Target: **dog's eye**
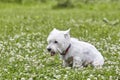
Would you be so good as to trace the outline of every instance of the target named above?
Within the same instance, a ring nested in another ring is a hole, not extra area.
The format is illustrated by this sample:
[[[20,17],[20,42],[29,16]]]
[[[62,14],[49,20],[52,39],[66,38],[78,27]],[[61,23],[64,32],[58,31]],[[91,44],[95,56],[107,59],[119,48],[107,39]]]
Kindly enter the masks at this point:
[[[54,41],[54,43],[58,43],[58,41]]]

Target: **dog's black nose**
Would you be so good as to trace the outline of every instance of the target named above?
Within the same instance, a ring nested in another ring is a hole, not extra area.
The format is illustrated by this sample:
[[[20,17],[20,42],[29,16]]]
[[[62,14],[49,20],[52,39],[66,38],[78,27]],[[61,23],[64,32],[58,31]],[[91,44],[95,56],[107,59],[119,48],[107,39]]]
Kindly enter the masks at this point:
[[[47,49],[50,53],[51,49],[51,48],[47,48]]]

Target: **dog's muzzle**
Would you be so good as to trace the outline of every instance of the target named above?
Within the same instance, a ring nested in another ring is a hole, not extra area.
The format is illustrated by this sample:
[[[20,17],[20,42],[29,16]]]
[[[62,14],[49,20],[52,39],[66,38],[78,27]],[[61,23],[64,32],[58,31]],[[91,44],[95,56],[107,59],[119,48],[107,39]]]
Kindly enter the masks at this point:
[[[55,52],[52,51],[50,52],[52,57],[53,56],[55,55]]]
[[[51,56],[54,56],[55,54],[54,50],[53,52],[51,48],[47,48],[47,49],[51,54]]]

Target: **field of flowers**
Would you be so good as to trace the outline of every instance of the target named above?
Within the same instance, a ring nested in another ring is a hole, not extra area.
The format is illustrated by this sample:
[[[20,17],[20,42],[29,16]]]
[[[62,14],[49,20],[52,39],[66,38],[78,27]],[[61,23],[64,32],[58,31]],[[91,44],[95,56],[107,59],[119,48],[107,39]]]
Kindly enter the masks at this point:
[[[90,4],[80,5],[82,6],[78,8],[66,9],[52,9],[51,4],[47,4],[25,5],[4,3],[0,3],[0,80],[120,80],[120,7],[119,3],[115,2],[113,3],[106,3]],[[71,36],[72,36],[81,40],[89,42],[97,47],[97,49],[101,52],[105,59],[105,63],[102,69],[94,69],[93,67],[89,66],[85,68],[81,69],[75,69],[68,67],[65,68],[61,66],[62,61],[59,59],[59,55],[52,57],[50,55],[46,50],[46,48],[47,44],[46,39],[49,33],[53,28],[57,28],[63,30],[67,30],[65,29],[71,28]]]

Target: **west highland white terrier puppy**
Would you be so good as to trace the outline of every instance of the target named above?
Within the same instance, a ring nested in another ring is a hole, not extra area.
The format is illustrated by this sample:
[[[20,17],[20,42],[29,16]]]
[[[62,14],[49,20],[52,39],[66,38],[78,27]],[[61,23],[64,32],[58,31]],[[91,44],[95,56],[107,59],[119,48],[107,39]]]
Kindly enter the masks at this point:
[[[51,54],[51,56],[53,56],[57,53],[59,53],[61,58],[62,58],[63,62],[63,66],[66,67],[72,65],[72,67],[80,67],[80,68],[88,65],[89,64],[90,64],[95,67],[102,67],[102,66],[104,63],[104,59],[100,52],[92,45],[86,42],[80,41],[74,38],[71,38],[69,33],[70,31],[70,29],[65,31],[61,31],[54,28],[50,33],[47,39],[48,43],[47,49]]]

